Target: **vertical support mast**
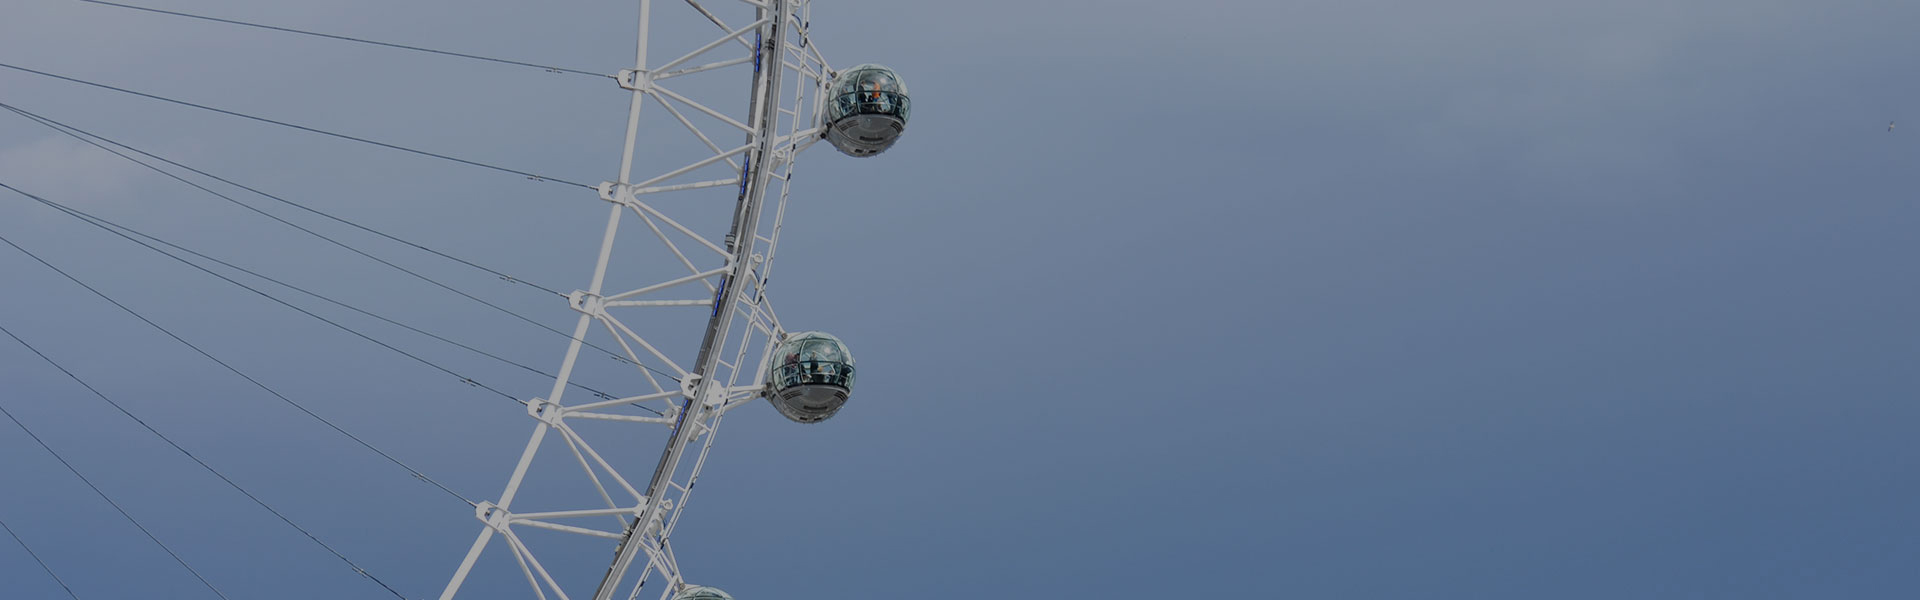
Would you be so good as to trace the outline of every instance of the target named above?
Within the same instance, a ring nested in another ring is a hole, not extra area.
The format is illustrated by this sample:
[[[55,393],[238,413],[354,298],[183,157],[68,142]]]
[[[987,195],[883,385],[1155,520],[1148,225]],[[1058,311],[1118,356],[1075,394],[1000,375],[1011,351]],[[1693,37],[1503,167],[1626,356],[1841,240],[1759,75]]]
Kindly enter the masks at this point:
[[[666,489],[698,434],[706,412],[725,401],[727,383],[714,376],[742,296],[752,278],[758,227],[770,176],[778,164],[792,157],[776,155],[774,149],[781,102],[779,97],[786,51],[786,27],[790,18],[786,0],[767,0],[766,6],[757,9],[756,20],[767,21],[755,52],[755,87],[752,94],[751,145],[742,174],[743,191],[739,197],[727,243],[730,260],[728,274],[722,280],[714,312],[709,321],[697,359],[688,378],[692,389],[645,493],[645,508],[627,529],[612,564],[595,593],[594,600],[612,600],[647,540],[647,534],[662,517]],[[645,34],[643,29],[641,47],[644,58]],[[632,141],[630,133],[627,152],[631,156]]]

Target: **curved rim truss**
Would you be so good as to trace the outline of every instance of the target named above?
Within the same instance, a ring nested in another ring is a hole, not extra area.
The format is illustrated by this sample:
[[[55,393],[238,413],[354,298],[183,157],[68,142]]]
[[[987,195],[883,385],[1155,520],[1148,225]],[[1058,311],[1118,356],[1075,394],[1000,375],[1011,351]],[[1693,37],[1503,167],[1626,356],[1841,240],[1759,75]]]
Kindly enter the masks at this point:
[[[440,597],[454,599],[483,552],[496,541],[507,547],[536,598],[570,599],[586,582],[560,581],[521,536],[531,529],[563,533],[582,543],[611,545],[616,556],[591,598],[638,597],[645,589],[657,589],[663,599],[686,585],[670,542],[727,412],[762,396],[763,376],[775,342],[785,333],[764,291],[780,236],[796,154],[819,140],[820,102],[833,71],[808,37],[809,0],[726,0],[726,7],[749,14],[732,24],[700,1],[684,0],[692,23],[706,22],[718,36],[676,57],[649,67],[649,36],[655,14],[652,0],[641,0],[636,68],[621,71],[615,80],[632,95],[618,180],[598,185],[599,197],[611,206],[590,286],[569,295],[569,306],[581,314],[549,395],[527,403],[534,430],[502,493],[494,501],[478,503],[474,514],[485,525]],[[531,470],[553,468],[534,459],[547,446],[561,447],[597,493],[577,500],[577,506],[516,513],[512,506]],[[577,403],[563,397],[588,337],[611,336],[617,356],[633,366],[644,383],[629,396],[600,395]],[[634,176],[635,150],[644,106],[664,111],[707,152],[699,159],[652,175]],[[649,479],[637,478],[637,457],[604,452],[576,426],[586,421],[662,430],[668,438]],[[738,103],[738,96],[716,99],[678,90],[679,78],[710,71],[750,71],[745,121],[715,107],[720,99]],[[658,194],[732,191],[736,201],[728,231],[704,231]],[[691,359],[671,351],[634,324],[694,318],[687,307],[708,307],[700,350]],[[605,290],[610,264],[631,260],[653,260],[680,274],[627,289]],[[615,255],[615,242],[624,219],[637,220],[661,245],[648,253]],[[732,147],[715,139],[740,134],[746,142]],[[646,588],[651,579],[666,585]],[[715,178],[723,168],[733,176]]]

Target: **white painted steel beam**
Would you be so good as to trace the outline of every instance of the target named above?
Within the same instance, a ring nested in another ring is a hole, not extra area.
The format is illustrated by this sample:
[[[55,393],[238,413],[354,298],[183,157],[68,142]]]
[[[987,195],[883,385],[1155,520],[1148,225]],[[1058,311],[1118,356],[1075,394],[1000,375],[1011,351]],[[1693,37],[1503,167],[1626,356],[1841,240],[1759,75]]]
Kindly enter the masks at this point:
[[[639,0],[640,13],[634,66],[616,78],[629,95],[628,120],[617,180],[599,186],[600,196],[611,204],[589,287],[569,295],[569,306],[581,313],[548,397],[528,402],[535,428],[497,501],[477,505],[475,515],[484,525],[440,597],[453,599],[495,536],[501,538],[537,598],[570,598],[564,587],[589,583],[558,581],[513,530],[521,526],[573,534],[582,543],[616,538],[615,558],[592,597],[596,600],[637,597],[643,589],[659,589],[664,599],[684,582],[670,540],[713,447],[723,415],[760,397],[775,341],[784,333],[762,289],[770,271],[788,204],[793,159],[820,138],[819,117],[830,68],[801,27],[810,16],[809,0],[738,0],[755,8],[747,26],[734,28],[696,0],[685,3],[725,33],[663,64],[648,66],[649,36],[655,16],[651,0]],[[594,322],[600,323],[654,389],[651,393],[600,394],[589,402],[567,405],[562,400]],[[510,508],[532,472],[552,468],[536,458],[550,432],[557,432],[576,465],[595,490],[557,509],[515,514]],[[650,97],[712,154],[656,175],[635,177],[642,109]],[[631,211],[668,250],[653,255],[687,274],[609,295],[604,292],[611,263],[644,257],[615,252],[620,222]],[[633,456],[604,454],[570,424],[585,419],[623,428],[668,429],[667,440],[643,488],[627,475],[645,473]],[[684,366],[628,325],[629,311],[648,310],[649,318],[689,320],[685,308],[711,308],[695,361]],[[747,64],[754,69],[746,110],[714,108],[723,104],[693,98],[658,85],[659,80]],[[638,199],[647,194],[738,189],[727,236],[714,239],[702,224]],[[744,132],[747,142],[734,148],[721,147],[679,109],[685,106]],[[671,181],[722,162],[738,175],[679,184]],[[708,299],[643,297],[697,283],[713,295]],[[748,48],[748,55],[684,67],[733,43]],[[608,531],[555,522],[575,518],[616,519],[621,530]],[[663,415],[618,414],[615,409],[644,402],[664,402]],[[674,236],[706,248],[719,257],[687,256]],[[677,380],[677,389],[662,386],[653,367]],[[729,114],[746,114],[745,123]]]

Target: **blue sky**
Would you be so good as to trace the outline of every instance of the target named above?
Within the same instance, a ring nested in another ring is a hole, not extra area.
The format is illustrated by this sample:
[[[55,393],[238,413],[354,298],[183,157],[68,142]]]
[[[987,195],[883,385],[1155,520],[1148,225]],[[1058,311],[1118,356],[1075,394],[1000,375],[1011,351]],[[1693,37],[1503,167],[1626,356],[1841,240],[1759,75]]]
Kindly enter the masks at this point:
[[[1220,595],[1325,598],[1906,598],[1920,592],[1920,450],[1920,330],[1915,162],[1920,156],[1918,5],[1893,2],[1315,2],[897,3],[821,0],[814,34],[836,64],[878,61],[897,67],[915,92],[910,133],[887,155],[859,161],[817,148],[803,157],[774,289],[788,327],[834,331],[861,359],[860,386],[847,410],[820,426],[792,425],[763,405],[731,417],[676,543],[690,577],[750,598]],[[576,180],[612,178],[627,99],[601,81],[62,2],[26,0],[3,9],[1,61]],[[0,321],[408,595],[435,595],[478,528],[468,507],[372,456],[8,248]],[[605,208],[591,193],[3,71],[0,99],[553,287],[584,287]],[[17,198],[0,198],[0,232],[472,498],[496,495],[530,426],[521,408]],[[565,342],[7,115],[0,119],[0,179],[545,369],[556,365]],[[10,341],[0,345],[0,400],[233,597],[381,598],[383,593]],[[633,2],[253,3],[171,0],[156,6],[601,72],[631,60]],[[0,514],[85,598],[211,596],[18,431],[0,427]],[[556,300],[334,227],[333,233],[558,328],[575,316]],[[526,398],[551,382],[367,323],[367,330]],[[62,595],[19,547],[0,540],[0,578],[10,598]],[[502,553],[473,598],[528,596]],[[605,558],[587,551],[562,568],[592,578]]]

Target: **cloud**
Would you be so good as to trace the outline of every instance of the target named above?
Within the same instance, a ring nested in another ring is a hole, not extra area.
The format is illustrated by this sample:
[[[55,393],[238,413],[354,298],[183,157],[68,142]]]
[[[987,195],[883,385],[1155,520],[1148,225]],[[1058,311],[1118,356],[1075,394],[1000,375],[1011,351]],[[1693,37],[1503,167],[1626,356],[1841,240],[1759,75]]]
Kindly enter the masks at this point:
[[[130,195],[133,189],[132,180],[133,172],[123,160],[95,147],[64,136],[42,138],[23,144],[0,148],[0,181],[25,191],[79,206],[99,206]]]

